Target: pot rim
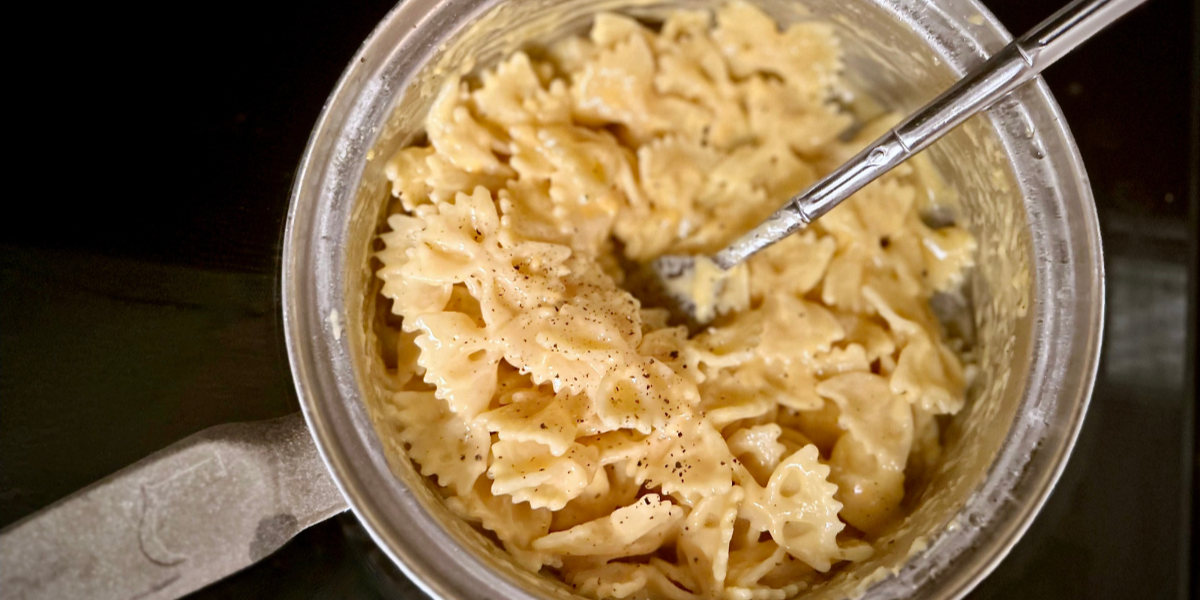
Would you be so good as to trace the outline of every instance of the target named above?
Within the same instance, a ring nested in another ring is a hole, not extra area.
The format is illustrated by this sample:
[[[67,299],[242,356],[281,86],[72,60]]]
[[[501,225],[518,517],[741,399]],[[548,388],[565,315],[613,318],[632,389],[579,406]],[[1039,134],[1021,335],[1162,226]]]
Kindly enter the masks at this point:
[[[281,264],[282,317],[288,354],[301,407],[321,456],[343,496],[374,541],[428,595],[447,598],[527,597],[531,593],[472,553],[391,473],[365,406],[353,362],[350,336],[342,336],[335,315],[354,303],[347,297],[346,276],[363,266],[345,264],[345,241],[368,151],[389,110],[371,99],[404,82],[381,76],[384,65],[400,60],[420,66],[433,48],[397,59],[402,48],[422,28],[465,25],[504,0],[404,0],[386,15],[356,53],[325,104],[302,156],[292,191]],[[1070,219],[1063,245],[1030,213],[1029,220],[1034,246],[1030,311],[1036,319],[1031,338],[1032,372],[1026,381],[1015,420],[982,482],[959,512],[958,527],[937,533],[928,550],[912,557],[900,571],[869,588],[872,598],[905,598],[916,592],[939,598],[960,598],[991,573],[1026,531],[1060,477],[1081,428],[1094,385],[1103,330],[1104,278],[1099,226],[1087,175],[1070,130],[1041,77],[1014,94],[1017,108],[1045,114],[1054,126],[1038,131],[1038,139],[1054,141],[1061,152],[1038,166],[1052,178],[1031,183],[1019,177],[1027,212],[1033,209],[1027,185],[1051,186],[1067,214],[1041,215],[1061,227]],[[963,25],[958,55],[933,47],[960,74],[1007,43],[1012,37],[978,0],[944,0],[935,6],[918,0],[869,0],[915,28],[933,6],[936,17]],[[998,121],[1003,118],[994,110],[988,113],[1002,142],[1015,142]],[[1057,297],[1064,284],[1074,290],[1073,303]],[[1050,422],[1057,406],[1066,406],[1065,422]],[[1004,495],[1019,487],[1026,500],[1015,503]],[[966,14],[982,16],[966,33]],[[1062,340],[1051,335],[1064,329],[1069,335]],[[1005,155],[1018,171],[1011,150]],[[1059,380],[1045,380],[1052,373],[1061,373]]]

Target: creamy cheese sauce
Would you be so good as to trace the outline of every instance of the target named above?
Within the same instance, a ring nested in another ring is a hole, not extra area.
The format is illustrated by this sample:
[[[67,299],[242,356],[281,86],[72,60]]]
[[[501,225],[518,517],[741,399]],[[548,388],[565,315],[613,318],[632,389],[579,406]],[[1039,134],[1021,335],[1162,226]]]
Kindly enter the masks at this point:
[[[754,7],[734,2],[715,12],[673,12],[657,32],[621,15],[599,14],[588,37],[571,37],[533,56],[518,52],[470,83],[454,79],[441,92],[426,121],[427,145],[401,149],[386,166],[395,197],[378,257],[382,292],[400,322],[386,400],[377,416],[382,434],[436,484],[451,510],[492,533],[520,566],[559,578],[587,597],[788,598],[827,577],[842,564],[872,556],[871,542],[901,517],[908,466],[935,462],[940,452],[937,415],[956,413],[964,403],[963,364],[946,345],[928,304],[933,293],[959,285],[974,259],[975,241],[954,225],[933,230],[919,219],[928,199],[919,168],[905,164],[867,187],[802,233],[795,234],[727,273],[704,260],[686,286],[715,320],[695,336],[623,289],[625,261],[646,262],[665,253],[707,253],[720,249],[870,140],[838,140],[853,119],[834,104],[842,69],[837,39],[827,25],[805,21],[782,30]]]

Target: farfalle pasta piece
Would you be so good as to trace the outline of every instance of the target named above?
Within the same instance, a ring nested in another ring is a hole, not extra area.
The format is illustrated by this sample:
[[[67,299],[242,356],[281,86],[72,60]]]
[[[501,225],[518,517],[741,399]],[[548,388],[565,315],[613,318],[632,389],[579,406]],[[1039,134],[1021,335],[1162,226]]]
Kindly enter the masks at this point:
[[[411,211],[420,205],[428,202],[431,188],[427,180],[431,174],[427,159],[436,152],[432,147],[409,147],[396,152],[387,162],[384,168],[386,177],[392,183],[392,194],[399,199],[404,210]]]
[[[637,480],[649,488],[658,488],[665,494],[669,494],[689,505],[694,505],[704,497],[727,492],[732,486],[732,473],[734,458],[721,435],[705,420],[692,417],[681,417],[658,429],[646,440],[647,450],[643,458],[635,465]]]
[[[778,545],[773,539],[759,540],[756,531],[754,538],[745,545],[730,552],[726,579],[727,596],[746,598],[751,598],[752,590],[764,589],[757,583],[778,565],[783,563],[788,555],[785,549]]]
[[[654,358],[644,358],[622,369],[610,372],[601,382],[597,395],[595,410],[601,422],[610,429],[633,429],[645,434],[665,427],[671,419],[690,412],[691,406],[699,402],[699,394],[694,384],[678,375],[672,368]]]
[[[921,298],[928,295],[928,270],[919,237],[907,231],[880,238],[881,249],[872,258],[872,268],[867,279],[869,285],[878,286],[880,280],[888,281],[886,285],[905,295]],[[910,215],[910,222],[919,219]]]
[[[700,207],[696,218],[690,220],[689,234],[672,252],[690,254],[711,254],[717,252],[756,225],[779,205],[773,205],[766,190],[747,181],[713,181],[698,203]],[[726,171],[734,171],[737,167],[726,167]]]
[[[728,600],[786,600],[794,597],[804,589],[801,585],[793,584],[782,588],[763,587],[745,588],[727,588],[724,597]]]
[[[579,36],[568,36],[550,44],[545,50],[545,58],[562,73],[572,73],[580,71],[584,65],[591,61],[598,50],[597,46],[587,37]]]
[[[768,138],[760,143],[739,146],[726,155],[715,165],[711,174],[712,185],[732,189],[743,187],[764,192],[763,201],[711,202],[720,195],[710,195],[706,197],[713,217],[726,217],[745,229],[755,226],[763,220],[796,192],[807,187],[817,179],[816,171],[797,157],[783,141]]]
[[[691,380],[703,383],[719,375],[723,372],[744,364],[756,358],[755,351],[758,339],[761,334],[761,315],[757,310],[735,316],[731,322],[721,327],[712,327],[689,341],[683,351],[683,366]]]
[[[619,364],[630,361],[641,336],[637,301],[627,292],[618,289],[594,262],[572,258],[553,277],[535,272],[525,276],[521,269],[513,268],[511,281],[520,286],[527,279],[535,282],[541,277],[549,277],[560,286],[568,301],[526,307],[493,333],[507,361],[529,375],[536,384],[550,384],[557,390],[568,389],[572,394],[595,393],[603,378]]]
[[[779,439],[784,431],[776,422],[739,429],[729,436],[726,441],[730,451],[760,484],[766,482],[779,464],[786,449]]]
[[[459,168],[447,157],[439,153],[434,153],[426,158],[428,173],[426,180],[430,202],[437,204],[448,202],[453,202],[459,193],[470,193],[480,186],[494,193],[502,188],[513,174],[507,167],[498,169],[494,172],[484,171],[467,172]]]
[[[791,149],[802,155],[818,153],[837,138],[840,133],[851,125],[852,119],[848,114],[838,112],[830,103],[816,103],[795,93],[793,88],[782,81],[764,78],[751,78],[741,87],[751,129],[761,138],[781,136]]]
[[[705,145],[725,150],[754,140],[743,104],[740,91],[732,78],[721,51],[708,35],[700,34],[694,29],[703,22],[706,28],[712,17],[704,13],[694,13],[694,17],[687,23],[684,18],[667,19],[655,48],[659,67],[654,80],[656,90],[661,94],[681,97],[707,109],[710,118],[697,141]]]
[[[508,181],[505,189],[498,191],[498,196],[501,214],[501,226],[499,234],[501,243],[509,246],[518,244],[523,241],[538,241],[566,245],[570,244],[572,230],[563,217],[568,213],[564,208],[561,215],[554,214],[559,208],[549,197],[549,181],[542,181],[521,179]]]
[[[831,378],[818,385],[818,393],[835,402],[840,410],[838,423],[849,435],[861,439],[863,447],[870,453],[889,465],[901,470],[912,441],[911,411],[904,400],[894,396],[886,379],[869,373],[852,373]]]
[[[630,202],[639,202],[640,192],[634,173],[635,158],[632,152],[619,144],[610,133],[575,126],[553,125],[540,127],[522,126],[510,128],[514,153],[509,162],[521,179],[550,181],[549,196],[556,205],[567,207],[572,215],[585,218],[616,214],[620,208]]]
[[[820,399],[815,390],[817,377],[820,373],[817,361],[810,359],[804,363],[794,362],[780,364],[759,360],[737,369],[737,376],[752,377],[758,375],[760,393],[772,398],[780,407],[798,411],[811,410],[820,406]]]
[[[699,588],[694,590],[710,596],[719,595],[723,588],[728,571],[729,556],[735,520],[745,491],[739,487],[734,487],[725,493],[706,497],[696,504],[688,515],[677,543],[677,550]]]
[[[497,388],[493,398],[492,406],[506,406],[519,399],[531,398],[531,394],[552,394],[544,385],[540,387],[534,384],[530,378],[506,361],[500,361],[497,373]]]
[[[458,193],[469,193],[477,187],[482,186],[490,190],[498,190],[502,188],[510,172],[504,169],[496,173],[463,171],[455,166],[444,156],[431,147],[408,147],[397,152],[385,165],[385,174],[392,183],[392,192],[399,200],[401,209],[411,212],[424,205],[452,201]]]
[[[863,286],[865,266],[869,255],[860,245],[850,245],[836,252],[829,265],[821,287],[820,299],[823,305],[846,312],[856,313],[865,311],[867,304],[864,300]]]
[[[808,436],[793,427],[780,425],[781,430],[777,441],[783,447],[783,451],[782,455],[790,455],[806,446],[814,443]]]
[[[766,590],[785,592],[785,597],[791,597],[815,583],[820,581],[823,577],[808,565],[790,555],[786,555],[783,560],[760,579],[759,583],[764,588],[751,589],[761,595],[764,589]],[[847,554],[854,554],[856,559],[866,558],[854,550],[850,550]]]
[[[906,480],[920,482],[929,482],[941,461],[943,449],[940,442],[941,428],[936,415],[914,406],[913,411],[913,443],[910,451],[905,469]]]
[[[616,510],[606,517],[578,525],[567,530],[548,534],[532,542],[533,549],[567,556],[596,556],[610,559],[647,553],[659,547],[663,541],[674,535],[685,515],[684,510],[655,494],[647,494],[632,504]]]
[[[470,94],[467,87],[455,80],[445,85],[431,107],[426,130],[431,144],[439,154],[460,170],[471,173],[502,173],[508,170],[495,154],[506,150],[505,144],[491,131],[479,123],[470,109]]]
[[[388,217],[390,230],[380,236],[386,247],[375,255],[383,265],[375,274],[383,281],[382,293],[393,301],[392,312],[399,315],[412,316],[443,310],[449,300],[453,283],[447,282],[425,282],[405,275],[404,268],[409,261],[409,251],[415,247],[424,228],[421,220],[406,215],[399,214]]]
[[[696,580],[691,569],[686,565],[682,565],[677,562],[665,560],[657,556],[652,556],[646,563],[660,570],[664,576],[676,585],[681,591],[699,589],[699,584]]]
[[[648,564],[610,563],[583,570],[569,572],[565,577],[576,592],[595,598],[634,598],[645,597],[662,598],[668,600],[697,600],[701,597],[690,593],[676,585],[659,568]]]
[[[843,252],[848,249],[854,248],[866,254],[872,252],[879,246],[880,240],[872,235],[862,221],[854,207],[849,204],[843,204],[835,210],[831,210],[813,224],[814,230],[834,239],[838,250]]]
[[[784,427],[793,427],[799,431],[821,450],[822,455],[828,456],[837,440],[843,435],[844,431],[838,422],[840,411],[836,403],[822,398],[818,395],[821,402],[816,408],[810,410],[794,411],[780,411],[776,420]]]
[[[809,362],[815,374],[819,377],[831,377],[835,375],[851,372],[869,372],[871,368],[871,361],[867,356],[865,349],[859,344],[850,343],[842,346],[832,348],[830,352],[813,357]]]
[[[620,43],[625,42],[632,38],[639,38],[649,41],[652,36],[651,32],[635,19],[625,15],[609,12],[601,12],[596,14],[588,37],[599,49],[611,49]]]
[[[478,278],[486,274],[494,252],[500,247],[494,238],[499,226],[499,216],[490,194],[485,188],[478,187],[471,194],[459,193],[453,203],[436,204],[436,213],[428,211],[424,212],[423,227],[417,240],[409,252],[410,260],[401,274],[405,277],[430,284],[446,284],[469,283],[474,276],[473,288],[481,285]]]
[[[543,85],[529,57],[524,52],[517,52],[491,70],[482,73],[480,87],[471,94],[476,111],[481,117],[495,124],[507,127],[529,124],[565,124],[571,121],[571,100],[564,82],[560,80],[552,81],[548,87]]]
[[[589,62],[574,79],[571,91],[575,104],[575,117],[586,123],[621,123],[636,129],[644,137],[666,125],[652,108],[656,98],[653,87],[655,65],[653,53],[645,36],[629,34],[623,31],[598,44],[600,48],[593,61]],[[604,36],[608,30],[605,24],[629,22],[619,17],[600,19],[594,35]],[[635,22],[632,27],[641,28]]]
[[[411,381],[423,379],[424,369],[417,364],[419,358],[418,353],[411,352],[410,349],[415,347],[415,339],[419,332],[402,330],[396,333],[394,352],[396,360],[390,372],[391,377],[386,378],[383,382],[389,391],[398,391],[404,389],[411,389],[406,387]],[[381,346],[387,342],[381,339]]]
[[[550,180],[521,179],[508,181],[505,188],[498,191],[497,195],[501,211],[501,227],[498,238],[503,247],[516,247],[525,242],[542,242],[569,248],[574,256],[597,257],[607,245],[611,232],[613,217],[606,212],[589,211],[575,204],[555,203],[550,196]]]
[[[877,240],[881,249],[887,248],[893,236],[908,234],[909,220],[913,215],[917,191],[913,186],[903,182],[893,173],[891,176],[874,181],[855,194],[849,201],[868,235]]]
[[[616,232],[626,245],[626,255],[635,260],[648,260],[666,251],[677,239],[686,238],[693,224],[687,218],[694,214],[694,202],[705,191],[707,174],[719,159],[717,153],[695,142],[676,136],[654,140],[640,147],[637,154],[639,175],[646,202],[631,207],[616,223]]]
[[[407,448],[408,455],[418,466],[422,474],[435,479],[443,487],[451,488],[458,495],[468,494],[487,467],[488,449],[491,441],[486,430],[478,425],[469,425],[461,418],[450,411],[445,403],[430,392],[414,392],[402,391],[393,393],[384,406],[383,417],[394,429],[398,438]]]
[[[493,460],[486,473],[493,481],[491,489],[493,494],[508,494],[517,502],[528,502],[531,507],[560,510],[571,500],[581,494],[592,480],[600,466],[596,449],[576,444],[572,445],[560,456],[553,455],[546,446],[533,442],[500,440],[491,446]]]
[[[523,567],[535,571],[545,565],[558,566],[562,560],[549,553],[536,551],[531,548],[532,541],[548,533],[552,518],[552,511],[542,508],[533,508],[527,503],[514,502],[511,497],[492,495],[485,480],[480,479],[471,491],[446,498],[447,507],[463,518],[479,524],[496,535],[504,545],[505,550],[512,554]]]
[[[577,415],[588,410],[579,408],[578,403],[591,403],[587,398],[570,397],[565,394],[554,395],[534,390],[517,394],[512,403],[479,415],[478,421],[501,439],[522,442],[534,442],[548,447],[553,456],[562,456],[574,443],[577,430]]]
[[[816,446],[807,446],[781,462],[764,488],[760,488],[752,482],[740,482],[744,486],[749,485],[743,505],[743,514],[755,529],[770,532],[773,539],[790,554],[820,572],[827,572],[834,563],[845,558],[845,553],[838,545],[836,536],[845,526],[837,517],[843,505],[833,498],[839,487],[828,481],[830,468],[820,463]]]
[[[688,341],[688,332],[685,326],[673,327],[666,326],[666,320],[665,311],[650,313],[646,308],[642,312],[643,331],[642,340],[639,345],[638,352],[644,356],[651,357],[669,366],[678,373],[685,361],[683,353]],[[664,321],[656,327],[647,329],[655,318],[660,318]]]
[[[699,387],[702,400],[699,411],[716,427],[720,429],[736,421],[754,419],[769,414],[780,400],[777,395],[764,392],[763,387],[758,380],[746,381],[738,375],[747,371],[738,368],[731,377],[716,377],[708,379]]]
[[[912,409],[906,401],[894,395],[885,379],[869,373],[852,373],[834,377],[818,385],[818,393],[836,403],[840,409],[839,424],[846,432],[834,446],[830,461],[833,471],[830,479],[837,483],[843,505],[842,518],[864,532],[875,535],[893,519],[904,494],[904,471],[913,440]]]
[[[655,57],[647,39],[640,35],[629,35],[600,50],[573,80],[571,94],[574,100],[574,115],[577,120],[592,125],[615,123],[623,125],[634,140],[645,140],[670,129],[680,129],[695,138],[707,120],[707,111],[682,99],[659,95],[654,88],[655,68]]]
[[[748,262],[752,297],[760,302],[770,294],[781,293],[802,297],[817,286],[824,276],[836,248],[836,242],[829,236],[819,236],[813,231],[804,231],[787,237],[752,257]],[[802,262],[795,259],[799,256],[806,257]]]
[[[451,411],[466,420],[472,420],[487,408],[497,388],[497,372],[500,355],[483,330],[466,314],[453,312],[420,314],[414,321],[415,327],[421,331],[414,341],[421,351],[417,364],[425,369],[424,382],[437,386],[436,396],[445,401]]]
[[[760,73],[773,74],[783,79],[797,99],[816,104],[824,101],[824,97],[834,86],[841,68],[840,52],[836,36],[829,24],[809,21],[796,23],[781,32],[776,24],[760,10],[745,2],[729,2],[717,11],[717,26],[711,33],[729,62],[731,71],[735,76],[744,78]]]
[[[713,327],[698,339],[707,352],[694,348],[690,354],[700,372],[706,414],[722,424],[759,414],[777,404],[796,410],[819,408],[821,401],[815,392],[816,376],[833,360],[839,359],[844,352],[832,346],[844,336],[842,325],[834,315],[818,305],[784,294],[773,294],[756,310],[740,314],[721,327]],[[727,370],[728,374],[707,382],[708,366]],[[778,331],[788,331],[790,335],[769,335]]]
[[[903,298],[899,298],[894,294],[884,294],[876,290],[874,286],[862,286],[861,295],[878,313],[887,323],[894,339],[899,346],[906,345],[910,340],[925,335],[925,328],[914,304]]]
[[[605,517],[620,508],[634,503],[638,498],[640,486],[631,476],[625,474],[623,465],[609,465],[597,471],[593,479],[580,495],[570,501],[561,509],[553,512],[552,531],[563,531],[584,523]]]
[[[800,411],[820,407],[820,399],[815,392],[814,366],[819,363],[818,358],[828,354],[842,334],[841,325],[824,309],[786,295],[774,295],[759,309],[740,314],[723,326],[711,328],[697,339],[700,343],[688,353],[701,377],[705,411],[715,422],[726,423],[762,414],[776,404]],[[791,331],[799,334],[787,336],[767,335],[768,331]],[[714,369],[726,372],[710,381],[708,373]]]
[[[437,205],[436,214],[428,213],[417,243],[410,253],[410,260],[401,270],[402,277],[430,284],[464,284],[479,303],[484,321],[490,326],[502,325],[524,309],[561,302],[566,290],[561,279],[571,271],[564,264],[571,255],[570,248],[558,244],[529,241],[502,247],[499,234],[500,217],[490,192],[479,186],[471,195],[459,194],[454,203]]]
[[[620,323],[570,303],[558,308],[544,307],[520,315],[504,327],[498,334],[505,344],[504,356],[507,360],[529,374],[537,384],[550,384],[557,390],[568,390],[571,394],[595,393],[602,385],[607,375],[618,372],[618,362],[614,357],[626,358],[631,355],[630,345],[621,333],[630,331],[621,327]],[[600,420],[607,420],[601,408]]]
[[[578,442],[587,446],[595,447],[599,453],[599,460],[602,465],[610,465],[625,462],[634,462],[640,459],[646,452],[646,436],[629,429],[617,429],[590,436],[578,438]]]
[[[838,317],[846,333],[844,341],[851,344],[856,344],[862,347],[868,362],[874,361],[882,357],[892,355],[896,349],[895,342],[880,324],[857,315],[840,314]]]
[[[834,343],[845,338],[845,331],[836,316],[823,306],[784,294],[768,296],[761,309],[765,314],[764,326],[768,332],[788,332],[788,335],[763,335],[757,351],[769,364],[784,365],[794,361],[811,361],[820,354],[830,353]]]
[[[926,270],[924,274],[927,284],[934,289],[943,291],[952,290],[963,284],[967,270],[974,265],[977,245],[973,236],[962,228],[951,226],[926,232],[921,238],[921,244],[925,254]]]
[[[960,360],[941,345],[937,344],[924,335],[914,337],[902,350],[890,380],[890,388],[893,393],[924,410],[938,414],[955,414],[963,407],[965,387]]]
[[[571,248],[559,244],[528,241],[495,251],[490,262],[486,265],[487,275],[480,277],[479,286],[469,285],[475,280],[469,280],[468,284],[483,309],[483,319],[491,326],[500,326],[525,310],[542,306],[553,306],[562,303],[566,295],[566,287],[561,279],[570,273],[571,267],[567,264],[572,255]]]

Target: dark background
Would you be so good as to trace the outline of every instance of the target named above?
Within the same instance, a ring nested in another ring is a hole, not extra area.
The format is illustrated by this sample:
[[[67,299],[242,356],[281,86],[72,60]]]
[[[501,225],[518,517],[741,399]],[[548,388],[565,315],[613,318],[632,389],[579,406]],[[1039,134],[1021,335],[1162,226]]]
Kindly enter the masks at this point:
[[[393,2],[387,0],[342,6],[311,2],[218,2],[163,5],[148,12],[98,4],[75,8],[44,4],[36,19],[9,24],[14,31],[27,27],[65,53],[56,57],[30,45],[11,55],[16,161],[9,160],[9,205],[0,220],[0,522],[2,527],[191,433],[216,424],[281,416],[297,410],[278,317],[278,257],[291,180],[313,123],[343,67]],[[1108,316],[1101,373],[1079,444],[1057,489],[1029,532],[973,598],[1187,598],[1194,469],[1195,342],[1198,76],[1196,4],[1187,0],[1154,0],[1045,74],[1078,141],[1095,190],[1106,248]],[[196,594],[198,598],[276,597],[281,598],[412,597],[417,594],[347,514],[304,532],[265,561]],[[1049,13],[1047,3],[1036,0],[991,0],[986,2],[1011,31],[1024,31]]]

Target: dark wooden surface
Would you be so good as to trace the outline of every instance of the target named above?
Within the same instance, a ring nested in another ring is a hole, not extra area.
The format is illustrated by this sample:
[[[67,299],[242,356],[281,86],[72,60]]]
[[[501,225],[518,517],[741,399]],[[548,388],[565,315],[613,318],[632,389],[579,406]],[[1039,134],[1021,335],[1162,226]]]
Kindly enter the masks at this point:
[[[70,55],[64,60],[36,50],[13,57],[17,163],[9,168],[9,204],[0,223],[0,526],[8,524],[168,444],[211,425],[279,416],[297,410],[278,320],[277,262],[291,179],[313,122],[345,63],[392,3],[377,1],[347,5],[309,2],[217,3],[157,7],[152,14],[100,5],[71,9],[47,5],[34,10],[41,18],[14,24]],[[1197,118],[1193,74],[1195,4],[1186,0],[1153,0],[1130,18],[1051,69],[1046,75],[1081,146],[1103,218],[1109,280],[1108,324],[1102,374],[1081,439],[1059,487],[1025,539],[974,595],[978,598],[1185,598],[1191,482],[1194,376],[1183,352],[1194,326],[1186,325],[1189,258],[1195,253],[1196,222],[1189,223],[1189,175],[1197,172],[1188,120]],[[284,598],[412,597],[418,593],[370,542],[351,516],[345,515],[303,533],[265,561],[195,595],[201,598],[265,597]],[[1051,11],[1037,0],[991,0],[988,4],[1011,30],[1024,30]]]

